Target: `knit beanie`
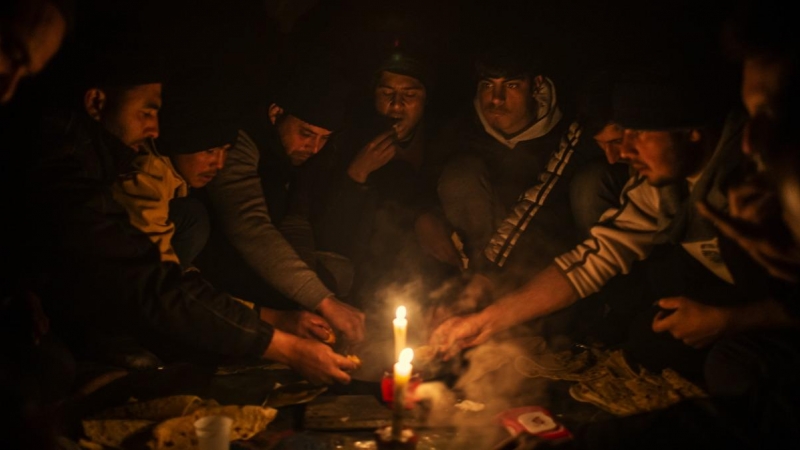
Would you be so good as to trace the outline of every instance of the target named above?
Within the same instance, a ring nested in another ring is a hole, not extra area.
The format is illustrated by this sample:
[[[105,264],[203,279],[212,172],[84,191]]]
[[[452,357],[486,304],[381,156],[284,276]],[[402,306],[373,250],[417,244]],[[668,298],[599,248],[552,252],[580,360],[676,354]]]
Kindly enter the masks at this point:
[[[657,74],[643,71],[639,77],[615,83],[612,95],[613,121],[625,128],[644,130],[672,130],[706,126],[720,118],[721,99],[714,94],[712,88],[703,82],[702,74],[686,73],[681,75],[671,74]],[[688,78],[694,74],[697,78]]]
[[[175,79],[165,86],[163,94],[163,107],[160,113],[160,136],[158,140],[159,151],[163,154],[168,155],[197,153],[213,148],[235,143],[239,125],[239,118],[230,91],[221,80],[209,77],[202,77],[195,79]]]
[[[292,74],[282,88],[275,93],[275,102],[286,113],[314,126],[331,131],[335,131],[343,127],[345,114],[350,97],[352,87],[347,78],[346,73],[333,57],[315,59],[311,58],[298,64]]]
[[[434,77],[430,65],[419,52],[415,52],[408,48],[403,48],[398,39],[393,47],[379,64],[375,73],[376,80],[380,76],[381,72],[386,71],[411,77],[416,79],[423,84],[428,91],[432,90],[434,82]]]

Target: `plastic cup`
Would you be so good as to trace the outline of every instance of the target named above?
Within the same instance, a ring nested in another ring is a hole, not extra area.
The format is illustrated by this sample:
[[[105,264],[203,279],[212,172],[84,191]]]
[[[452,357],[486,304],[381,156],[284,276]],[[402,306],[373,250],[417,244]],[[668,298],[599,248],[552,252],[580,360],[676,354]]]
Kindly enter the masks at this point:
[[[230,450],[230,433],[233,420],[227,416],[217,415],[213,415],[200,418],[194,424],[195,429],[198,440],[198,446],[200,450]]]

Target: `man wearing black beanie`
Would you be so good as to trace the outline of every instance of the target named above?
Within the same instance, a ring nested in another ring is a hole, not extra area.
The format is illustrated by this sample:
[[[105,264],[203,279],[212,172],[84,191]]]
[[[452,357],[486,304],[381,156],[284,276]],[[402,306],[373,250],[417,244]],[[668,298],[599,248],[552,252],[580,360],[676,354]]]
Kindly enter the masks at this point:
[[[296,67],[287,83],[277,90],[266,111],[260,110],[243,123],[226,165],[206,188],[213,227],[208,245],[197,261],[197,266],[211,277],[213,283],[238,296],[267,307],[285,309],[303,309],[320,314],[350,342],[363,340],[364,314],[336,298],[348,291],[353,276],[349,261],[340,256],[315,252],[311,230],[307,217],[307,193],[304,181],[310,159],[323,148],[333,132],[342,127],[349,88],[335,66],[315,59]],[[320,278],[330,274],[327,285]]]
[[[204,72],[200,77],[187,77],[172,81],[167,87],[164,98],[167,105],[161,117],[161,135],[158,140],[160,152],[149,148],[139,151],[132,163],[133,169],[121,176],[113,186],[114,197],[127,211],[132,224],[146,234],[159,248],[162,261],[178,262],[186,271],[194,268],[193,261],[206,244],[209,232],[208,214],[201,200],[189,195],[190,191],[204,188],[225,165],[229,151],[237,136],[237,117],[225,85]],[[277,311],[261,308],[258,313],[261,319],[288,333],[311,338],[326,339],[330,331],[330,325],[322,318],[310,312]],[[253,303],[241,300],[243,304],[253,308]]]
[[[69,343],[79,358],[137,369],[176,359],[215,363],[263,358],[285,363],[315,383],[347,382],[354,364],[322,343],[281,332],[262,319],[257,312],[211,286],[198,272],[185,272],[176,262],[162,261],[159,250],[146,235],[130,224],[127,210],[114,199],[112,184],[134,171],[133,162],[159,133],[158,114],[163,75],[151,50],[136,46],[135,35],[125,52],[103,40],[95,52],[85,52],[84,70],[80,107],[70,110],[66,117],[46,121],[40,144],[42,154],[26,180],[28,230],[21,239],[29,243],[25,262],[33,292],[41,298],[54,330]]]
[[[443,276],[457,273],[461,263],[441,213],[437,213],[436,180],[438,176],[437,158],[431,152],[432,123],[428,111],[434,82],[433,65],[428,54],[395,38],[392,47],[376,52],[375,61],[364,75],[362,107],[355,111],[353,125],[336,136],[331,149],[321,156],[322,163],[316,165],[314,199],[320,199],[311,217],[319,247],[342,254],[352,260],[355,266],[354,301],[362,306],[372,302],[376,291],[383,284],[421,273],[433,283],[439,284]]]
[[[134,168],[122,176],[113,186],[115,199],[127,209],[132,224],[147,234],[161,252],[162,260],[176,262],[188,269],[207,241],[209,229],[208,216],[202,203],[189,195],[190,190],[204,187],[224,165],[228,151],[236,139],[237,127],[232,108],[225,102],[226,94],[223,84],[214,81],[206,75],[198,79],[177,79],[166,87],[164,100],[169,105],[161,116],[158,140],[140,148],[131,164]]]

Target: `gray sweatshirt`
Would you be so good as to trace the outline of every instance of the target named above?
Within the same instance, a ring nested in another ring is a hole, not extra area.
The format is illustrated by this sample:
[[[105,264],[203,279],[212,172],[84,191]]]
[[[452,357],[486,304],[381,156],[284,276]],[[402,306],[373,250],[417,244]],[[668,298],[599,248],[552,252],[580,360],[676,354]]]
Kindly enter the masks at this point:
[[[261,180],[258,172],[260,153],[254,141],[241,129],[234,147],[230,149],[225,166],[207,187],[209,197],[225,235],[243,258],[260,277],[284,295],[311,310],[315,309],[323,299],[333,294],[301,258],[277,228],[271,219],[268,206],[262,190]]]

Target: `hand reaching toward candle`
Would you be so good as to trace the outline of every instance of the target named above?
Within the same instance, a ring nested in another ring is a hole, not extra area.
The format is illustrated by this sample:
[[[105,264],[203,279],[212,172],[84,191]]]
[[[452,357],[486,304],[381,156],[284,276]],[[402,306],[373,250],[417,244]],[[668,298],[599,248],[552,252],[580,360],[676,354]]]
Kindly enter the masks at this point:
[[[480,314],[473,314],[465,316],[452,317],[441,324],[433,333],[428,344],[434,347],[439,355],[446,361],[457,355],[463,349],[477,345],[487,341],[491,333],[485,322]]]
[[[324,299],[316,310],[331,324],[333,328],[341,332],[345,341],[352,343],[358,343],[364,340],[365,322],[365,317],[364,313],[353,307],[331,296]]]
[[[272,341],[264,355],[264,358],[287,364],[310,382],[314,384],[332,384],[336,382],[346,384],[350,382],[351,378],[347,371],[355,370],[357,366],[355,362],[333,351],[331,347],[315,340],[301,338],[275,329]]]
[[[492,280],[486,276],[481,274],[476,274],[471,277],[469,282],[459,294],[455,302],[433,306],[426,315],[427,326],[429,330],[435,330],[444,322],[452,317],[472,313],[478,310],[480,305],[489,301],[494,284]]]
[[[330,338],[333,333],[332,327],[325,319],[318,315],[310,312],[301,310],[293,311],[278,311],[274,310],[265,317],[264,309],[262,309],[261,319],[270,323],[280,330],[289,333],[305,338],[316,339],[324,342]]]

